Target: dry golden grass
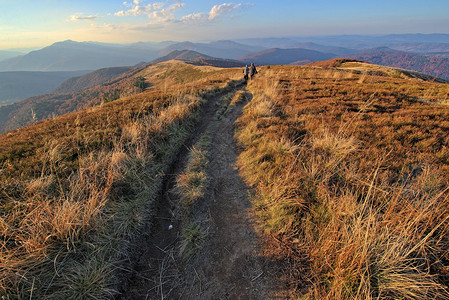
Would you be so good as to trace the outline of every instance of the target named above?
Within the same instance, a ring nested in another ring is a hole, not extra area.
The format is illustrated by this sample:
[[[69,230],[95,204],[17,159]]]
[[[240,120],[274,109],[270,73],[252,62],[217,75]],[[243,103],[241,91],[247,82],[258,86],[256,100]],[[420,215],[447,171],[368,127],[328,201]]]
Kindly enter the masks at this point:
[[[177,176],[174,190],[179,197],[179,203],[175,204],[177,217],[182,223],[181,227],[183,228],[179,248],[180,254],[188,257],[197,253],[202,246],[207,234],[207,230],[199,223],[194,221],[192,217],[193,206],[204,197],[210,180],[208,176],[209,158],[209,149],[211,141],[211,129],[209,128],[200,138],[196,144],[190,150],[186,167],[184,171]]]
[[[199,116],[200,108],[207,98],[236,84],[233,80],[241,76],[237,70],[210,73],[195,69],[201,75],[187,87],[183,83],[168,86],[166,92],[155,87],[141,94],[97,106],[85,111],[67,115],[8,133],[0,136],[0,295],[9,298],[99,299],[113,295],[114,270],[118,265],[118,259],[123,259],[127,241],[151,215],[152,203],[156,198],[164,174],[176,151]],[[190,67],[185,67],[189,74],[193,74]]]
[[[207,182],[207,168],[209,160],[208,159],[206,150],[201,148],[197,149],[195,147],[191,149],[190,154],[189,160],[187,168],[184,173],[180,174],[177,179],[176,187],[179,195],[184,206],[189,206],[193,205],[196,201],[204,196],[204,194]]]
[[[448,85],[394,77],[353,74],[349,76],[343,71],[302,67],[282,67],[262,69],[257,80],[250,82],[249,87],[255,98],[246,106],[238,125],[237,137],[244,149],[238,160],[244,179],[257,190],[253,201],[261,226],[266,234],[281,242],[281,254],[300,263],[291,264],[299,269],[286,272],[290,274],[304,274],[310,282],[307,288],[293,276],[289,278],[292,296],[307,299],[448,299],[448,274],[449,262],[447,254],[449,230],[448,164],[446,153],[449,142],[446,131],[449,112],[446,105],[438,105],[447,101]]]

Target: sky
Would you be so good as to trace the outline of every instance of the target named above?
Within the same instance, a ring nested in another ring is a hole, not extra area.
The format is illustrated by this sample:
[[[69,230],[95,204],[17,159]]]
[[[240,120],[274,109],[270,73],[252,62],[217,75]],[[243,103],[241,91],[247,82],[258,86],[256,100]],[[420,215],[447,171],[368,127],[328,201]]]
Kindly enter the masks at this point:
[[[378,0],[374,1],[360,0],[248,0],[251,2],[237,2],[194,0],[168,0],[164,1],[132,0],[0,0],[0,50],[11,49],[44,47],[55,42],[69,39],[77,41],[94,41],[112,43],[129,43],[141,41],[201,41],[258,37],[272,37],[359,34],[424,33],[449,33],[449,0]]]

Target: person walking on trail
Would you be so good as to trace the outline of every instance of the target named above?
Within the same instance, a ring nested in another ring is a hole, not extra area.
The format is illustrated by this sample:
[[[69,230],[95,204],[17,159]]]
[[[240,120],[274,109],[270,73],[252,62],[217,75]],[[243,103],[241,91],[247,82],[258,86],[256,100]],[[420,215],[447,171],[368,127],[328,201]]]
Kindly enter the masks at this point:
[[[243,71],[244,76],[244,80],[247,81],[248,79],[249,73],[249,69],[248,65],[246,65]]]
[[[258,73],[255,65],[253,64],[255,63],[251,63],[251,65],[249,69],[251,70],[249,70],[250,72],[250,79],[253,79],[254,76],[256,76],[254,75]]]

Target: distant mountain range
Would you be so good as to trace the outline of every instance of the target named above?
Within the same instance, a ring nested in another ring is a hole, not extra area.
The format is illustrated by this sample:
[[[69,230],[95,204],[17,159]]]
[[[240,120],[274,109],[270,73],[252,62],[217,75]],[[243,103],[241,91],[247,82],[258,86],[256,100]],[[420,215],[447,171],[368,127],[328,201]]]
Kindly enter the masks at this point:
[[[199,65],[207,65],[211,66],[227,68],[234,67],[243,67],[245,64],[241,61],[229,59],[225,59],[215,58],[195,51],[189,50],[183,50],[181,51],[175,50],[168,54],[169,55],[164,56],[152,61],[151,63],[157,63],[165,61],[174,60],[179,60],[187,62],[192,64]]]
[[[382,46],[387,46],[392,48],[393,45],[406,44],[418,44],[449,43],[449,34],[392,34],[388,35],[341,35],[319,36],[298,37],[280,38],[260,38],[238,39],[234,41],[244,44],[269,48],[294,48],[297,43],[312,43],[334,47],[340,47],[361,50],[365,48],[370,48]]]
[[[397,44],[389,46],[393,49],[406,52],[410,52],[418,54],[430,55],[443,54],[449,54],[449,43],[404,43],[400,44]]]
[[[39,50],[31,52],[25,55],[5,60],[0,62],[0,71],[62,71],[85,70],[91,70],[115,66],[125,66],[134,65],[142,61],[148,61],[157,57],[157,51],[145,49],[141,49],[129,46],[122,46],[85,42],[81,43],[68,40],[70,41],[59,42]]]
[[[15,57],[22,55],[23,55],[23,53],[16,51],[12,51],[0,50],[0,61]]]
[[[274,38],[257,38],[230,40],[221,40],[204,43],[166,41],[162,42],[142,42],[130,44],[112,44],[92,42],[76,42],[69,40],[55,43],[45,48],[22,55],[10,57],[20,53],[13,51],[0,51],[0,71],[62,71],[89,70],[119,66],[131,66],[151,61],[159,57],[163,57],[174,51],[190,50],[221,59],[247,59],[253,57],[261,64],[304,62],[327,58],[331,53],[335,57],[355,54],[379,47],[387,47],[391,49],[427,56],[449,57],[449,34],[400,34],[398,35],[370,36],[358,35]],[[293,60],[292,49],[304,49],[295,50],[299,55]],[[326,54],[308,53],[303,50],[311,50]],[[289,57],[287,58],[273,58],[278,55],[285,55]],[[259,53],[265,51],[271,52],[273,59],[266,53]],[[274,49],[280,49],[289,51],[279,51]]]
[[[129,45],[108,44],[89,42],[76,42],[69,40],[55,43],[45,48],[12,58],[0,61],[0,71],[60,71],[91,70],[109,67],[122,66],[132,66],[144,62],[148,62],[162,56],[165,56],[174,51],[190,50],[203,53],[208,56],[227,59],[233,59],[265,48],[261,47],[245,45],[230,41],[217,41],[209,43],[195,43],[187,42],[177,43],[173,42],[151,43],[137,43]]]
[[[260,65],[274,65],[291,64],[300,61],[304,64],[316,61],[325,60],[332,58],[336,56],[335,54],[323,53],[318,51],[299,48],[289,49],[285,49],[273,48],[262,51],[250,54],[239,58],[239,60]]]
[[[325,53],[331,53],[337,55],[345,55],[355,53],[359,52],[358,51],[358,50],[341,47],[337,47],[331,46],[322,45],[310,42],[305,42],[307,43],[300,43],[294,44],[294,48],[300,48],[304,49],[313,50]]]
[[[397,51],[386,48],[380,48],[347,56],[345,57],[364,61],[380,65],[393,67],[416,71],[449,80],[449,58],[434,57],[430,57],[416,54]]]
[[[153,63],[157,63],[161,62],[175,59],[176,60],[188,61],[189,60],[201,58],[206,59],[212,59],[213,57],[200,53],[196,51],[188,50],[184,50],[178,51],[180,50],[174,50],[166,55],[156,59],[151,62]]]
[[[180,51],[185,50],[190,50],[204,54],[212,57],[221,58],[232,59],[236,59],[242,56],[265,49],[267,48],[263,47],[246,45],[238,43],[231,41],[216,41],[209,43],[198,43],[186,42],[173,44],[159,51],[159,55],[166,55],[176,50]]]

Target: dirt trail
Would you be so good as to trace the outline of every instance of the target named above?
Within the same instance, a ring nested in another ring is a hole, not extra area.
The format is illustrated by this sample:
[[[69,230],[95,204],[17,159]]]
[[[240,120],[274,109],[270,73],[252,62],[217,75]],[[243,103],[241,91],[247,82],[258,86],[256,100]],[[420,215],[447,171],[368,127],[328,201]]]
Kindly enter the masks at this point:
[[[141,241],[142,250],[135,264],[126,288],[117,299],[271,299],[269,294],[275,286],[279,287],[275,266],[262,255],[260,241],[254,230],[250,212],[251,206],[248,197],[248,189],[235,166],[237,158],[237,151],[234,138],[235,122],[242,111],[244,104],[251,100],[251,95],[246,92],[246,101],[233,107],[219,120],[214,118],[221,97],[211,100],[206,107],[201,123],[186,143],[164,184],[157,217],[152,227],[152,234]],[[173,210],[176,204],[176,196],[172,191],[176,178],[185,168],[189,149],[208,128],[212,131],[212,141],[209,153],[210,161],[208,173],[210,183],[204,198],[194,205],[191,218],[208,231],[202,249],[191,258],[179,257],[179,237],[181,233],[181,221],[176,219]],[[168,229],[171,224],[174,229]]]

